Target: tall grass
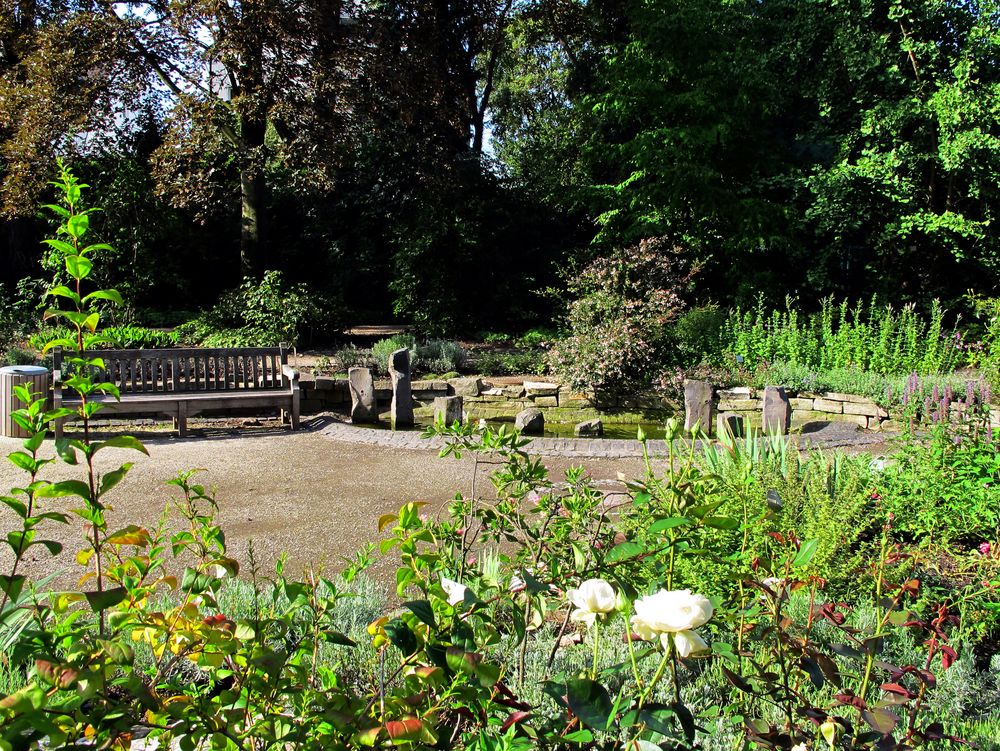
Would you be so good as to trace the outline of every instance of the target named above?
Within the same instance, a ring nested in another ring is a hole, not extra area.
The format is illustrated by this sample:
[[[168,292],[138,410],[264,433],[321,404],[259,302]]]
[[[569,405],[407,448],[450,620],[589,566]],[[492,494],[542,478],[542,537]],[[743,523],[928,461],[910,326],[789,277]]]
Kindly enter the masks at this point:
[[[959,340],[944,329],[944,310],[938,302],[934,302],[928,317],[921,316],[911,304],[898,308],[881,304],[874,297],[867,305],[861,302],[851,305],[846,299],[837,304],[832,297],[823,300],[819,312],[807,316],[796,309],[791,298],[786,298],[785,309],[766,310],[762,299],[751,309],[736,308],[730,311],[723,326],[720,341],[723,352],[743,359],[744,364],[752,368],[763,362],[780,362],[817,370],[852,368],[882,374],[912,373],[929,374],[949,372],[964,364]]]

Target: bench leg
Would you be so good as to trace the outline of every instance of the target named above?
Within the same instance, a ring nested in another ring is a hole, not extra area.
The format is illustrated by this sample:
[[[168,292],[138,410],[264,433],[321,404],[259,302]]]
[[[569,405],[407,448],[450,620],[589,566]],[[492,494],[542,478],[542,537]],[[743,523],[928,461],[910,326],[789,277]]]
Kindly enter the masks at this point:
[[[176,423],[179,435],[182,438],[187,436],[187,422],[188,410],[187,403],[182,401],[178,403]]]
[[[58,418],[54,424],[54,434],[55,440],[61,440],[63,437],[63,424],[66,418]]]
[[[293,384],[291,418],[291,430],[298,430],[300,426],[300,391],[297,379]]]

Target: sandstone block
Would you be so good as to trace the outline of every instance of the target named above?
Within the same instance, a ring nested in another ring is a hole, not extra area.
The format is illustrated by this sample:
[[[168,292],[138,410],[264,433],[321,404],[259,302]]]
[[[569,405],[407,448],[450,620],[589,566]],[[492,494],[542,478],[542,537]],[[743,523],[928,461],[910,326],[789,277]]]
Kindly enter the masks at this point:
[[[842,414],[844,410],[844,402],[823,398],[817,398],[813,400],[814,404],[813,409],[816,411],[833,414]]]
[[[462,378],[450,380],[450,385],[454,391],[454,395],[461,396],[477,397],[484,389],[484,385],[482,380],[478,378]]]
[[[592,419],[576,424],[574,428],[574,435],[578,437],[595,437],[603,435],[603,422],[599,419]]]
[[[736,412],[740,412],[757,411],[761,409],[762,404],[761,400],[753,399],[727,399],[719,401],[717,407],[719,411]]]
[[[390,407],[390,423],[393,430],[399,427],[410,427],[414,424],[413,405],[411,386],[410,357],[408,348],[402,348],[393,352],[389,358],[389,369],[392,386],[392,397]]]
[[[547,382],[541,382],[525,381],[523,386],[528,396],[550,396],[557,397],[559,392],[559,384]]]
[[[711,432],[712,426],[714,388],[710,382],[697,380],[684,380],[685,430],[693,430],[695,426],[707,434]]]
[[[463,396],[445,396],[435,398],[434,403],[434,419],[435,423],[441,420],[449,426],[456,422],[463,422]]]
[[[348,379],[351,396],[351,417],[352,423],[358,424],[378,422],[378,413],[376,407],[374,385],[370,369],[357,367],[351,367],[348,373]]]
[[[532,401],[537,407],[559,407],[558,397],[554,395],[548,396],[544,395],[542,396],[535,396]]]
[[[762,402],[762,422],[764,434],[772,434],[776,433],[782,435],[787,434],[790,425],[791,411],[789,401],[784,389],[780,387],[768,386],[764,391]]]
[[[528,408],[518,413],[515,418],[515,428],[528,435],[540,435],[544,433],[544,426],[545,422],[543,412],[536,408]]]

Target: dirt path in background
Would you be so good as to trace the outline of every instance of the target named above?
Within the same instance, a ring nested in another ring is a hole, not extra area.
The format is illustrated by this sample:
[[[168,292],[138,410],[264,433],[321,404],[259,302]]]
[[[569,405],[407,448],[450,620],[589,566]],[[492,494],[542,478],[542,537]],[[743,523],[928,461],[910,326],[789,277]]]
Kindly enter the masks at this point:
[[[274,562],[283,551],[289,555],[288,573],[295,576],[309,564],[322,565],[329,572],[340,570],[362,543],[379,539],[376,528],[377,518],[412,500],[429,501],[428,513],[440,513],[457,492],[469,490],[473,465],[471,459],[439,459],[435,451],[398,449],[333,441],[315,432],[246,428],[231,436],[227,430],[183,439],[153,435],[143,437],[151,456],[115,449],[101,451],[99,469],[104,472],[127,460],[136,462],[128,477],[110,494],[109,525],[112,529],[132,524],[155,527],[168,500],[179,492],[164,483],[184,470],[207,466],[210,470],[199,475],[201,484],[214,488],[219,505],[218,520],[225,531],[231,555],[245,564],[247,543],[251,539],[264,573],[273,573]],[[638,459],[544,459],[556,479],[572,464],[585,464],[593,477],[610,488],[618,471],[634,477],[642,470]],[[83,523],[75,517],[69,528],[53,523],[43,537],[60,540],[70,552],[80,549]],[[8,461],[0,461],[0,487],[5,491],[24,477]],[[28,564],[34,574],[52,572],[53,562],[40,546]],[[60,576],[59,585],[70,585],[82,572],[65,553],[58,563],[73,570]],[[52,464],[49,479],[81,477],[79,468]],[[0,455],[20,447],[19,440],[0,438]],[[52,499],[49,508],[67,510],[75,505],[65,499]],[[13,521],[10,512],[2,509],[1,529],[8,532]],[[380,576],[389,573],[393,565],[387,561],[375,569]],[[0,557],[0,570],[5,570],[9,557]]]

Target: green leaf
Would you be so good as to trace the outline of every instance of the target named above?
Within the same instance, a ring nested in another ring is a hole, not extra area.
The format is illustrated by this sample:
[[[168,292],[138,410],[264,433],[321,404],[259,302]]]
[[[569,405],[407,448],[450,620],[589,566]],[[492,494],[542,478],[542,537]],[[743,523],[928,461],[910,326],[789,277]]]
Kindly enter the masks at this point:
[[[26,578],[24,575],[14,575],[0,574],[0,592],[6,595],[11,602],[17,602],[19,596],[23,588]]]
[[[39,489],[37,495],[40,497],[63,497],[75,495],[87,500],[90,500],[90,489],[87,484],[79,480],[65,480]]]
[[[594,730],[605,731],[609,724],[612,713],[612,701],[606,689],[596,681],[586,678],[569,680],[566,685],[567,691],[566,696],[569,708],[580,720],[584,724]]]
[[[86,279],[92,271],[93,265],[91,261],[83,256],[74,255],[66,257],[66,267],[67,271],[74,279],[81,280]]]
[[[740,521],[734,517],[716,516],[711,516],[704,519],[704,524],[709,527],[727,531],[732,531],[740,528]]]
[[[357,645],[356,642],[346,635],[340,632],[334,631],[322,631],[320,634],[320,638],[324,641],[333,644],[353,647]]]
[[[55,441],[55,450],[64,463],[71,465],[76,465],[78,460],[76,452],[74,439],[71,439],[63,437]]]
[[[802,543],[797,553],[792,562],[792,567],[799,568],[807,566],[810,562],[815,554],[818,546],[818,539],[813,539]]]
[[[689,523],[688,519],[684,517],[671,517],[656,520],[649,528],[649,534],[657,534],[679,526],[685,525]]]
[[[73,255],[77,253],[76,248],[66,241],[54,238],[48,238],[42,241],[52,248],[66,255]],[[68,216],[68,212],[61,207],[58,207],[60,211],[66,212],[66,216]]]
[[[66,230],[71,237],[78,239],[85,235],[89,227],[89,216],[85,213],[81,213],[70,216],[65,223]]]
[[[102,591],[83,592],[92,610],[95,612],[111,608],[125,600],[128,594],[127,590],[123,586]]]
[[[34,472],[36,468],[36,462],[31,455],[21,451],[15,451],[7,455],[8,460],[17,467],[27,472]]]
[[[605,560],[609,563],[613,563],[637,557],[641,555],[645,552],[643,547],[639,544],[631,541],[627,541],[617,545],[608,552]]]
[[[118,448],[136,450],[148,456],[148,450],[139,440],[132,436],[123,435],[113,437],[94,445],[93,454],[104,448]]]
[[[422,599],[423,600],[409,601],[402,604],[412,612],[424,623],[433,629],[437,629],[437,627],[430,601]]]
[[[124,303],[120,293],[117,290],[111,289],[106,290],[97,290],[88,294],[83,297],[83,302],[85,303],[89,301],[98,299],[110,301],[120,305]]]
[[[74,291],[63,285],[59,285],[48,290],[48,295],[57,296],[68,298],[78,305],[82,302],[80,296]]]
[[[101,496],[108,492],[121,482],[133,465],[130,463],[124,463],[116,470],[108,472],[102,476],[100,485],[99,494]]]

